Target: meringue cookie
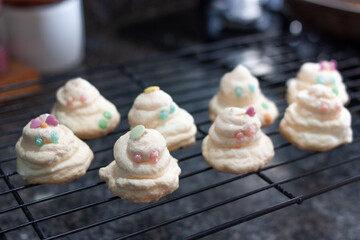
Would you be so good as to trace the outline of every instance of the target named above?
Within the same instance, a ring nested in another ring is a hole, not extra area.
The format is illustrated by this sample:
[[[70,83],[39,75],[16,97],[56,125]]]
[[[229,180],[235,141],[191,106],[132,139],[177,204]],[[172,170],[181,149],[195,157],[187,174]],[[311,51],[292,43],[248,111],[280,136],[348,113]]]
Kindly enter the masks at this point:
[[[250,73],[248,69],[241,65],[238,65],[233,71],[225,74],[221,79],[219,92],[212,98],[209,104],[210,120],[215,121],[216,116],[224,109],[228,107],[239,107],[246,108],[250,106],[254,107],[263,127],[266,126],[271,125],[278,116],[278,111],[276,105],[262,94],[260,89],[258,80]]]
[[[256,115],[253,107],[249,107],[246,111],[244,109],[235,107],[230,107],[224,109],[217,117],[214,123],[210,128],[209,133],[204,139],[202,145],[202,153],[205,159],[212,167],[221,172],[240,174],[255,171],[261,168],[274,157],[274,148],[271,139],[261,131],[261,123]]]
[[[135,100],[133,105],[128,114],[128,120],[131,128],[137,125],[143,125],[147,128],[155,129],[161,133],[166,140],[169,151],[173,151],[182,147],[186,147],[194,144],[196,140],[195,138],[196,128],[193,117],[185,110],[181,108],[172,100],[171,96],[166,93],[156,86],[145,89]]]
[[[296,99],[297,94],[299,91],[309,89],[312,85],[319,84],[324,85],[330,88],[340,99],[343,104],[349,103],[349,97],[346,91],[345,85],[342,80],[342,76],[340,74],[336,69],[337,68],[335,59],[329,62],[325,61],[318,63],[306,63],[302,65],[296,77],[287,81],[288,86],[287,91],[287,100],[289,104],[293,103]]]
[[[163,136],[157,131],[153,129],[146,129],[143,125],[135,126],[132,131],[125,134],[118,139],[114,146],[114,160],[107,166],[99,170],[99,177],[106,182],[110,191],[115,195],[123,199],[132,201],[138,203],[146,203],[151,201],[155,201],[166,195],[171,193],[177,189],[179,185],[179,176],[181,172],[176,159],[171,156],[166,146],[166,142]]]
[[[103,97],[96,88],[87,81],[81,78],[77,78],[68,81],[66,84],[57,91],[57,101],[51,112],[60,122],[70,128],[74,133],[74,134],[83,139],[92,139],[106,135],[114,130],[120,121],[120,115],[115,106],[115,105],[110,102]]]
[[[305,150],[326,151],[342,144],[346,144],[352,142],[351,116],[348,110],[344,107],[340,100],[331,90],[331,89],[322,85],[317,84],[312,86],[307,90],[300,91],[297,96],[296,101],[287,108],[284,117],[280,123],[280,133],[290,142],[299,148]]]
[[[75,136],[72,131],[65,126],[59,124],[53,115],[43,114],[29,122],[24,128],[22,135],[16,144],[15,148],[17,156],[17,172],[26,180],[32,184],[53,184],[64,183],[83,176],[91,163],[94,156],[88,145]]]

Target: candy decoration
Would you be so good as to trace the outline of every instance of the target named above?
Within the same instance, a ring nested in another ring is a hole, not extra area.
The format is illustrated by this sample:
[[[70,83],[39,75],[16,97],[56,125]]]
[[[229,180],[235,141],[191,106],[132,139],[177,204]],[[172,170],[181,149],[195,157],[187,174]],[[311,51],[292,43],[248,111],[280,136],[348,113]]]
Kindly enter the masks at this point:
[[[271,113],[267,113],[264,115],[264,119],[266,123],[271,123],[272,119],[271,115],[269,114]]]
[[[254,117],[256,113],[255,114],[255,110],[254,107],[250,106],[246,111],[246,114],[250,116],[250,117]]]
[[[31,121],[30,128],[37,128],[41,126],[42,122],[38,119],[34,119]]]
[[[54,115],[48,115],[48,116],[45,122],[49,125],[51,126],[55,126],[55,128],[58,124],[59,123],[58,120],[55,119]]]
[[[105,112],[104,110],[103,115],[106,119],[111,119],[112,118],[112,114],[110,112],[106,111]]]
[[[320,76],[318,76],[316,80],[317,83],[320,84],[325,84],[325,80],[324,77]]]
[[[42,137],[38,136],[36,136],[35,139],[36,146],[37,145],[40,147],[44,146],[43,145],[43,141]]]
[[[235,89],[235,93],[237,97],[237,98],[241,98],[243,94],[243,90],[242,87],[236,87]]]
[[[342,104],[338,102],[338,103],[335,104],[335,108],[338,112],[339,111],[342,109]]]
[[[161,89],[157,86],[151,86],[149,87],[145,89],[144,88],[144,93],[149,93],[154,92],[159,90]]]
[[[336,70],[337,68],[337,64],[336,60],[332,59],[330,62],[330,66],[331,70]]]
[[[253,84],[249,84],[248,87],[250,92],[253,93],[255,92],[255,86]]]
[[[106,120],[104,119],[100,119],[98,123],[99,127],[104,130],[107,128],[108,124]]]
[[[47,128],[48,125],[57,127],[56,126],[58,125],[58,119],[57,121],[53,115],[48,115],[45,122],[40,121],[42,120],[37,119],[33,119],[30,124],[30,128],[36,128],[40,127],[43,128]]]
[[[329,109],[329,104],[324,102],[323,101],[320,105],[320,108],[321,112],[326,113]]]
[[[88,99],[87,99],[86,95],[82,94],[80,97],[80,101],[84,104],[86,104]]]
[[[153,150],[152,152],[151,150],[150,157],[150,163],[155,164],[159,161],[159,152],[157,150]]]
[[[256,126],[252,125],[248,127],[246,134],[249,138],[253,138],[256,133]]]
[[[71,106],[73,104],[74,100],[75,99],[71,96],[68,96],[67,99],[67,105]]]
[[[337,96],[338,96],[339,92],[337,88],[335,87],[333,87],[332,90],[336,95]]]
[[[57,144],[58,142],[59,136],[56,132],[52,132],[50,133],[51,141],[52,143]]]
[[[134,153],[133,156],[133,161],[136,163],[140,163],[142,161],[142,157],[141,153]]]
[[[145,127],[142,125],[138,125],[132,129],[130,133],[130,139],[135,140],[141,137],[145,131]]]
[[[168,112],[166,110],[162,110],[159,115],[159,118],[162,120],[166,120],[168,117]]]
[[[269,107],[267,103],[263,102],[261,103],[263,104],[261,104],[264,109],[268,109]]]
[[[171,103],[170,106],[170,114],[174,113],[176,109],[175,105]]]
[[[234,133],[234,138],[239,142],[241,142],[243,139],[245,135],[244,134],[241,130],[238,131]]]
[[[333,85],[334,83],[335,85],[336,81],[334,77],[330,77],[330,81]]]
[[[322,60],[320,63],[319,61],[320,71],[325,70],[325,64]]]

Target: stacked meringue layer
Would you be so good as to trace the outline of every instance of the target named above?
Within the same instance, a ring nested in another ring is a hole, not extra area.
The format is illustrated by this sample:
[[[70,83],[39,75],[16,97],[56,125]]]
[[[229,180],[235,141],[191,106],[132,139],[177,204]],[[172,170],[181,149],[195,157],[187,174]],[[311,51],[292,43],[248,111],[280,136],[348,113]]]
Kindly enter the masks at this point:
[[[179,184],[179,176],[181,172],[176,159],[171,156],[166,146],[166,142],[164,138],[158,131],[151,129],[146,129],[142,126],[136,126],[133,130],[120,137],[114,146],[114,156],[115,160],[105,167],[100,169],[99,174],[101,179],[105,181],[113,194],[122,198],[128,200],[138,203],[145,203],[156,200],[176,190]]]
[[[211,166],[219,171],[238,174],[254,171],[262,167],[274,157],[274,148],[271,140],[260,130],[261,124],[255,114],[254,107],[249,107],[247,111],[241,108],[231,107],[225,109],[219,114],[214,123],[210,128],[209,133],[204,139],[202,145],[202,152],[205,159]]]
[[[77,78],[69,81],[57,91],[57,102],[54,106],[51,112],[55,115],[60,122],[70,128],[74,133],[74,134],[83,139],[90,139],[103,136],[114,130],[120,121],[120,115],[115,106],[103,97],[96,88],[87,81],[81,78]]]
[[[161,133],[166,140],[168,149],[172,151],[180,148],[189,146],[195,143],[196,126],[195,126],[193,117],[186,111],[178,106],[172,99],[170,95],[161,90],[157,87],[149,87],[135,99],[134,103],[128,115],[128,120],[131,128],[137,125],[143,125],[147,128],[155,129]]]
[[[320,85],[313,85],[308,90],[304,90],[298,93],[296,101],[287,108],[283,119],[280,124],[280,133],[293,144],[300,148],[306,150],[325,151],[342,144],[346,144],[352,142],[351,116],[348,110],[344,108],[341,99],[337,98],[330,88]]]
[[[278,116],[278,111],[276,105],[262,94],[260,89],[258,80],[250,73],[248,69],[241,65],[239,65],[231,72],[225,74],[221,79],[219,92],[212,98],[209,104],[210,118],[211,121],[215,121],[216,116],[224,109],[228,107],[237,107],[246,108],[250,106],[254,107],[261,122],[262,126],[267,126],[273,123]]]
[[[313,85],[317,84],[326,86],[330,88],[339,98],[343,104],[349,103],[349,97],[346,91],[345,85],[342,80],[342,76],[340,74],[337,70],[337,65],[335,59],[330,61],[324,61],[317,63],[306,63],[302,65],[296,77],[287,81],[288,86],[287,93],[287,100],[289,104],[293,103],[296,99],[297,93],[303,90],[309,89]]]
[[[84,175],[93,159],[93,153],[87,145],[73,134],[71,130],[64,126],[59,124],[53,116],[48,114],[43,114],[30,122],[24,127],[23,132],[15,147],[17,155],[17,172],[27,181],[32,184],[55,184],[67,182]]]

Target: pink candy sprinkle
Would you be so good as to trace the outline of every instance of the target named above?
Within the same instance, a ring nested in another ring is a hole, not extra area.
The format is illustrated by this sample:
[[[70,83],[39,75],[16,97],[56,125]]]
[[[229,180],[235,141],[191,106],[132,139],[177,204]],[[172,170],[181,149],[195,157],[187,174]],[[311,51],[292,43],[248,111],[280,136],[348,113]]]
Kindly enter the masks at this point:
[[[30,128],[37,128],[41,126],[42,123],[43,122],[38,119],[34,119],[31,121]]]
[[[73,104],[74,100],[75,99],[71,96],[68,96],[67,99],[67,105],[71,106]]]
[[[157,150],[153,150],[152,152],[151,150],[150,157],[150,163],[155,164],[159,161],[158,156],[159,158],[159,152]]]
[[[336,60],[331,60],[330,62],[330,66],[331,70],[336,70],[337,68],[337,64]]]
[[[133,156],[133,161],[136,163],[140,163],[142,161],[142,157],[140,153],[134,153]]]
[[[53,126],[57,126],[59,122],[58,121],[55,117],[55,116],[50,114],[50,116],[49,114],[45,122],[49,125]]]
[[[250,106],[246,111],[246,114],[250,116],[250,117],[254,117],[255,115],[255,111],[254,107]]]
[[[256,126],[254,125],[252,125],[248,127],[247,131],[247,135],[249,138],[253,138],[256,133]]]
[[[325,113],[326,112],[329,110],[329,104],[325,103],[326,102],[322,102],[320,105],[320,108],[321,112]]]
[[[244,134],[242,131],[238,131],[234,133],[234,136],[237,141],[240,142],[242,141],[245,135]]]
[[[320,70],[322,70],[320,71],[325,70],[326,66],[325,68],[325,64],[322,60],[320,63],[319,61]]]
[[[84,105],[87,101],[87,97],[85,95],[81,95],[80,98],[80,100]]]
[[[335,104],[335,108],[338,112],[339,111],[342,109],[342,104],[338,102],[338,103]]]

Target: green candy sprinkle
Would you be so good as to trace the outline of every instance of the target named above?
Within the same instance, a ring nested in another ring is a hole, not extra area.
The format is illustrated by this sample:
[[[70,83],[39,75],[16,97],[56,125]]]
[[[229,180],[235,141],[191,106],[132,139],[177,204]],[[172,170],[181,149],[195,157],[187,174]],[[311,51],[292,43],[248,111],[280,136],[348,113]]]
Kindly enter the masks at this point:
[[[168,112],[166,110],[162,110],[159,115],[159,118],[162,120],[166,120],[168,117]]]
[[[43,141],[42,137],[38,136],[36,136],[35,139],[35,143],[40,147],[44,146],[43,145]]]
[[[138,125],[136,126],[131,130],[130,135],[130,139],[136,140],[137,139],[142,136],[145,130],[145,127],[142,125]]]
[[[269,108],[267,104],[265,102],[261,102],[263,103],[261,104],[264,109],[268,109]]]
[[[106,119],[111,119],[112,117],[111,113],[107,111],[105,111],[104,110],[103,115]]]
[[[253,84],[249,84],[248,87],[250,92],[253,93],[255,92],[255,86]]]
[[[320,76],[318,78],[317,76],[316,82],[319,84],[325,84],[325,80],[324,77]]]
[[[243,89],[240,87],[236,87],[235,89],[235,93],[238,98],[241,98],[243,93]]]
[[[171,104],[170,105],[170,114],[174,113],[176,108],[175,109],[175,105]]]
[[[338,96],[339,92],[337,88],[335,87],[333,87],[332,90],[336,95],[337,96]]]
[[[104,130],[107,128],[108,124],[106,120],[104,119],[100,119],[98,125],[99,123],[99,127]]]
[[[50,136],[51,138],[51,142],[55,144],[59,143],[58,142],[59,136],[56,132],[51,132]]]

